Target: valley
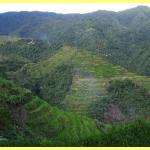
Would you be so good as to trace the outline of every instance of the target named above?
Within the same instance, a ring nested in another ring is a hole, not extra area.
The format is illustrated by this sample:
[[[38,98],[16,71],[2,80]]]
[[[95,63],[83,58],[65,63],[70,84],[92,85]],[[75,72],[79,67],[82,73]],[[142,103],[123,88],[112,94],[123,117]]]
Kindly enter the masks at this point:
[[[150,7],[140,6],[135,8],[120,12],[100,11],[84,14],[67,14],[67,15],[44,12],[10,12],[0,14],[0,146],[150,146],[149,138],[150,134],[150,86],[149,67],[150,63],[149,58],[149,29]],[[12,23],[10,27],[9,18],[11,18]],[[4,28],[7,23],[9,25]]]

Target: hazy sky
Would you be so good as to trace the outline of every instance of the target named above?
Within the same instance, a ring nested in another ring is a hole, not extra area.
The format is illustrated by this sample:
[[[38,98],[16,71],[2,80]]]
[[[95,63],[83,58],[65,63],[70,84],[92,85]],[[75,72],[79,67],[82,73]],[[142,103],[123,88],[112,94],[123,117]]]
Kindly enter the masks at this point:
[[[1,2],[0,7],[0,12],[15,11],[46,11],[50,12],[65,13],[63,14],[70,13],[85,13],[94,11],[99,10],[104,10],[119,11],[135,7],[139,5],[144,5],[139,3],[128,3],[112,4],[99,3],[85,4],[84,3],[82,4],[48,4],[41,3],[33,4],[32,3],[28,4],[19,4],[15,3],[11,4],[2,4]],[[144,4],[146,6],[149,6],[150,8],[150,3],[148,4]]]

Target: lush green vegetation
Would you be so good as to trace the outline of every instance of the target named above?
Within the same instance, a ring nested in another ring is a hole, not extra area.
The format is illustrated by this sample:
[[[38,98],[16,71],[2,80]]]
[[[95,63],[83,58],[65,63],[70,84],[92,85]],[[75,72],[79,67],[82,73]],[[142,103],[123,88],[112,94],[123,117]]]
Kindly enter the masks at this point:
[[[149,84],[149,79],[145,77],[130,73],[127,70],[115,65],[110,64],[105,58],[97,56],[93,53],[77,49],[70,47],[64,46],[57,54],[45,60],[42,60],[36,63],[28,63],[15,72],[7,73],[8,77],[18,84],[32,90],[34,94],[46,100],[57,107],[50,106],[47,102],[36,97],[30,92],[24,95],[24,90],[15,85],[8,86],[6,83],[6,88],[1,87],[3,91],[1,95],[4,104],[1,109],[3,121],[3,124],[7,124],[7,126],[1,126],[7,129],[2,128],[3,133],[1,134],[3,139],[4,139],[2,145],[12,145],[17,146],[21,145],[30,146],[76,146],[99,145],[100,139],[106,136],[104,130],[109,130],[111,123],[144,118],[148,118],[149,108],[149,97],[148,90],[150,89]],[[20,103],[15,105],[5,103],[5,98],[10,101],[17,101]],[[117,109],[116,116],[111,116],[113,109]],[[92,118],[96,119],[96,125],[94,125],[94,121]],[[109,82],[114,79],[118,79],[117,81]],[[2,79],[2,82],[11,84]],[[32,141],[27,140],[29,137],[33,139]],[[61,110],[56,107],[62,108],[65,110]],[[19,94],[16,90],[20,89]],[[12,90],[15,87],[16,92]],[[98,131],[97,127],[101,130],[103,131]],[[29,96],[26,100],[26,95]],[[93,117],[90,119],[86,117]],[[106,144],[103,142],[102,146]],[[17,93],[17,96],[13,95]],[[10,134],[7,134],[9,130]]]
[[[50,106],[48,103],[34,96],[29,90],[23,89],[19,87],[11,82],[0,78],[0,86],[1,92],[0,96],[1,112],[0,114],[1,118],[0,130],[1,138],[0,145],[3,146],[144,146],[149,146],[150,124],[149,121],[139,121],[118,125],[114,125],[105,131],[98,131],[92,120],[82,116],[82,117],[70,112],[65,112],[55,107]],[[132,84],[128,81],[124,85]],[[32,138],[32,140],[29,139]]]
[[[112,126],[107,132],[103,132],[103,133],[96,137],[95,137],[85,140],[85,145],[91,146],[95,146],[112,147],[137,147],[146,146],[150,146],[149,139],[150,132],[149,131],[150,127],[150,123],[149,121],[139,120],[138,121],[130,122],[131,123],[126,123],[119,125]]]
[[[48,57],[51,57],[61,46],[62,45],[58,44],[49,45],[45,43],[40,41],[36,41],[31,39],[21,39],[17,41],[11,41],[5,40],[0,46],[0,53],[7,55],[10,54],[16,54],[30,60],[30,61],[35,62],[39,61],[40,59],[44,59]]]
[[[148,90],[150,90],[150,79],[143,76],[139,76],[133,73],[131,73],[125,69],[119,66],[115,65],[109,63],[105,58],[97,56],[91,52],[83,51],[78,50],[72,60],[74,68],[74,74],[71,89],[70,91],[65,98],[63,102],[67,110],[74,111],[80,114],[85,115],[90,115],[90,113],[95,113],[95,109],[96,111],[102,108],[102,113],[105,107],[103,103],[103,98],[107,96],[108,95],[107,88],[109,85],[111,80],[118,80],[122,83],[125,79],[134,80],[132,81],[136,83],[136,82],[140,85],[145,87]],[[136,90],[134,95],[132,95],[132,99],[134,99],[134,97],[136,102],[136,97],[141,96],[137,94],[138,90]],[[121,98],[125,95],[130,97],[129,93],[124,93],[120,99],[117,100],[122,102]],[[131,100],[126,97],[129,101],[124,100],[126,105],[125,106],[127,107]],[[96,104],[96,108],[93,108],[92,104]],[[98,115],[104,115],[98,111]],[[140,103],[138,100],[137,102],[140,107]],[[100,102],[99,106],[96,102]],[[117,88],[120,89],[119,85],[115,85],[119,87]],[[129,91],[125,89],[124,91],[128,92]],[[129,88],[128,85],[126,88]],[[130,87],[131,90],[133,88],[131,87]],[[112,99],[111,97],[108,99]],[[143,99],[145,98],[144,96]],[[144,101],[143,104],[145,103]]]
[[[149,140],[150,134],[149,130],[150,126],[149,118],[150,108],[150,74],[149,44],[150,8],[141,6],[133,9],[120,12],[99,11],[86,14],[70,14],[66,15],[44,12],[13,12],[0,14],[0,35],[0,53],[0,146],[150,146]]]
[[[18,70],[26,64],[33,62],[35,62],[49,58],[53,56],[61,46],[62,45],[55,45],[57,44],[49,45],[43,42],[34,40],[32,39],[23,39],[15,37],[7,36],[0,36],[0,75],[6,78],[8,72],[13,71],[13,72]]]
[[[55,107],[50,106],[47,102],[34,96],[29,90],[23,89],[19,87],[11,82],[0,78],[0,91],[1,89],[0,98],[0,102],[1,106],[0,108],[1,112],[0,114],[1,118],[0,131],[1,136],[6,139],[1,141],[3,145],[23,145],[27,146],[28,144],[31,146],[43,145],[58,146],[79,146],[83,144],[79,141],[91,136],[95,136],[99,134],[99,132],[96,128],[94,122],[90,119],[83,116],[83,117],[77,115],[72,113],[62,111]],[[30,142],[30,139],[33,139],[33,141]]]
[[[43,77],[37,81],[33,90],[35,94],[36,94],[40,97],[47,100],[50,104],[56,105],[59,106],[59,105],[64,98],[65,98],[66,94],[69,90],[72,83],[73,73],[73,68],[72,64],[68,63],[64,64],[59,65],[61,66],[56,67],[56,69],[50,73],[50,74]]]
[[[27,88],[31,90],[36,94],[42,98],[47,100],[49,103],[54,104],[58,104],[58,102],[62,101],[68,91],[69,90],[72,83],[73,71],[72,57],[75,55],[76,51],[74,48],[67,47],[63,47],[59,52],[52,57],[49,58],[41,61],[37,63],[30,63],[25,65],[20,69],[13,73],[11,72],[9,73],[9,77],[22,86]]]
[[[14,12],[8,13],[4,13],[0,15],[0,35],[17,35],[23,37],[36,39],[48,42],[51,45],[57,45],[65,43],[76,47],[94,51],[98,54],[104,55],[112,62],[123,66],[133,71],[149,76],[150,72],[149,71],[149,46],[150,48],[149,41],[150,37],[149,36],[150,32],[149,27],[150,23],[149,21],[150,17],[149,15],[150,11],[149,7],[140,6],[135,8],[117,13],[109,11],[99,11],[91,13],[80,15],[82,14],[73,14],[65,15],[52,13],[32,12],[19,12],[21,13]]]
[[[142,118],[149,118],[150,106],[150,98],[149,91],[137,82],[130,80],[127,79],[123,80],[116,80],[110,81],[109,85],[107,89],[107,96],[105,97],[101,100],[96,101],[94,105],[95,110],[93,114],[95,118],[105,122],[118,122],[123,121],[136,120]]]
[[[30,62],[27,58],[26,60],[25,58],[20,56],[16,54],[1,54],[0,52],[0,76],[6,77],[7,76],[7,72],[12,71],[16,71],[22,67],[24,65]]]
[[[0,44],[3,44],[7,42],[16,42],[20,40],[21,38],[14,36],[6,36],[2,35],[4,36],[0,35]]]

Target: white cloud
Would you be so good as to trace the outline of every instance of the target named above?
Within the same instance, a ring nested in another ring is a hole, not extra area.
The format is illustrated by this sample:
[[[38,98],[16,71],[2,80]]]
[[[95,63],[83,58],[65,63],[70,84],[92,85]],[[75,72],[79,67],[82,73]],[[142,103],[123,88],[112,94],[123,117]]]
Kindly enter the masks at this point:
[[[65,13],[63,14],[70,13],[85,13],[94,11],[98,10],[102,10],[119,11],[124,10],[126,9],[135,7],[139,5],[143,5],[148,6],[150,7],[150,4],[132,3],[106,3],[85,3],[81,4],[83,3],[76,4],[78,3],[72,4],[73,3],[69,4],[54,4],[46,3],[48,4],[42,3],[7,3],[0,3],[0,12],[15,11],[46,11],[50,12]]]

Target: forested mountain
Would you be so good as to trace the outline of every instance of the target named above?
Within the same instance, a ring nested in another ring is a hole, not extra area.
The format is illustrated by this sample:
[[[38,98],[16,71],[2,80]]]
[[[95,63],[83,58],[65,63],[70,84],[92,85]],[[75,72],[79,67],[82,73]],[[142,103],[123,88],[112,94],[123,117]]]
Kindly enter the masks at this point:
[[[150,32],[149,28],[150,22],[150,8],[145,6],[140,6],[135,8],[115,13],[116,12],[104,11],[99,11],[91,13],[85,14],[70,14],[66,15],[46,12],[45,13],[39,12],[11,12],[0,14],[0,34],[7,35],[19,35],[17,36],[32,38],[46,41],[51,44],[54,43],[67,43],[74,46],[87,49],[93,51],[107,55],[109,59],[113,62],[121,65],[127,68],[135,71],[142,74],[149,75],[149,46]]]
[[[118,12],[106,11],[102,10],[85,14],[61,14],[45,12],[9,12],[0,14],[0,146],[150,146],[149,138],[150,134],[150,114],[150,43],[150,7],[139,6],[138,7]]]

